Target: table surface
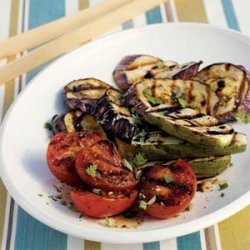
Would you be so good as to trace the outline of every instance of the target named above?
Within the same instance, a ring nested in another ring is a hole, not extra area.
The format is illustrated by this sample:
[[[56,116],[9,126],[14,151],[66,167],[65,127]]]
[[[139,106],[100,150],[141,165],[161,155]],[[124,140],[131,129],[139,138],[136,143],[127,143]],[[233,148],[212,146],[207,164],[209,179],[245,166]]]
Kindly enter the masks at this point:
[[[200,231],[170,240],[165,241],[141,244],[123,245],[115,245],[79,239],[64,234],[48,227],[33,218],[17,205],[13,199],[9,196],[0,180],[0,249],[33,250],[59,250],[63,249],[72,250],[84,249],[89,250],[128,250],[132,249],[155,250],[172,250],[176,249],[181,250],[197,250],[201,249],[214,250],[218,249],[229,250],[246,250],[250,249],[250,206],[231,217],[215,225]],[[249,16],[250,0],[169,0],[167,4],[156,8],[135,18],[119,27],[111,32],[116,32],[120,30],[162,22],[200,22],[238,30],[250,37],[250,20]],[[19,33],[64,16],[76,13],[79,10],[101,2],[101,0],[0,0],[0,40],[2,40]],[[5,86],[0,86],[0,121],[2,120],[10,104],[22,89],[43,67],[40,67],[19,78]],[[9,58],[10,62],[14,58]]]

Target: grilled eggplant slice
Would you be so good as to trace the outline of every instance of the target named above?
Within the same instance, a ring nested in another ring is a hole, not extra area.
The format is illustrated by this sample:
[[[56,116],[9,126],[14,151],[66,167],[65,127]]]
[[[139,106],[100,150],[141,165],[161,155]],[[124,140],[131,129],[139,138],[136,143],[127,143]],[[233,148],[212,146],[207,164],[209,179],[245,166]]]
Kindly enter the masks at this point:
[[[209,148],[202,147],[198,147],[182,140],[176,138],[167,134],[162,131],[151,131],[144,135],[144,138],[134,138],[131,144],[132,144],[134,153],[140,152],[144,154],[146,159],[150,161],[155,161],[173,159],[177,159],[181,158],[188,159],[203,157],[214,156],[220,156],[229,155],[242,152],[246,150],[247,142],[246,135],[241,133],[235,133],[234,137],[231,143],[226,147],[207,147]]]
[[[122,91],[128,90],[130,86],[136,82],[149,78],[164,78],[181,79],[185,80],[195,75],[198,71],[199,67],[202,62],[201,61],[197,62],[192,62],[181,65],[173,61],[164,61],[159,58],[147,55],[131,55],[123,58],[116,67],[113,73],[114,80],[118,85]]]
[[[225,147],[231,144],[233,139],[235,135],[234,129],[230,125],[226,124],[219,125],[218,119],[207,115],[202,114],[195,110],[187,108],[183,108],[173,112],[168,110],[156,112],[145,113],[144,118],[149,123],[156,125],[169,134],[188,142],[192,144],[197,144],[206,147],[219,147],[217,148]]]
[[[219,100],[215,108],[215,114],[218,119],[223,122],[235,120],[233,114],[238,108],[241,103],[245,100],[247,93],[249,89],[249,83],[246,70],[239,66],[228,63],[218,63],[210,65],[203,69],[194,76],[193,79],[198,80],[205,84],[209,86],[212,91],[218,96]]]
[[[119,138],[125,141],[130,141],[133,137],[137,129],[137,126],[133,117],[130,112],[127,108],[122,106],[121,99],[121,94],[118,90],[112,89],[108,89],[105,94],[97,103],[97,108],[95,114],[95,116],[98,121],[103,127],[103,128],[114,136]]]
[[[94,78],[87,78],[78,80],[71,82],[64,87],[64,101],[65,105],[70,111],[79,110],[85,113],[92,114],[93,114],[96,106],[96,102],[101,98],[103,97],[107,89],[111,88],[111,86],[106,83]]]
[[[209,87],[197,81],[187,80],[151,79],[146,79],[142,81],[134,84],[127,92],[124,96],[124,104],[129,107],[135,107],[137,112],[140,114],[144,114],[146,112],[150,112],[167,108],[189,107],[194,108],[201,113],[208,114],[213,114],[214,108],[218,102],[218,98],[215,93],[212,92]]]
[[[73,111],[62,115],[57,115],[52,118],[52,130],[54,134],[56,134],[60,132],[67,132],[69,133],[77,131],[81,131],[86,130],[92,133],[93,132],[99,135],[103,139],[107,139],[107,136],[105,132],[101,126],[97,121],[92,115],[84,114],[83,112],[79,111]]]

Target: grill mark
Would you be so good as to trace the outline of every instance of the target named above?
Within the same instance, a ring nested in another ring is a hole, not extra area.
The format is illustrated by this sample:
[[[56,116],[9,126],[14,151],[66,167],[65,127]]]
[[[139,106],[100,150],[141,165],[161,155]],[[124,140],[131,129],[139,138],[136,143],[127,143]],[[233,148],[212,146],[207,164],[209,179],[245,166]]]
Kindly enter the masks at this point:
[[[207,104],[206,108],[206,112],[207,114],[211,114],[211,99],[210,101],[211,97],[211,91],[209,87],[206,87],[206,91],[207,101],[206,106]]]

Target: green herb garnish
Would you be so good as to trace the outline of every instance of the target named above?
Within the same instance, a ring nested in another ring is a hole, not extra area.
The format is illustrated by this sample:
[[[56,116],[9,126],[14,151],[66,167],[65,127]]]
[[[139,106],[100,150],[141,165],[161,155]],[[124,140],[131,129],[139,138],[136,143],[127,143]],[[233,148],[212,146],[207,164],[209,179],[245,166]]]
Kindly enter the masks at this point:
[[[147,203],[143,200],[141,200],[139,205],[139,209],[140,208],[144,210],[146,210],[147,206]]]
[[[137,170],[139,171],[136,171],[135,175],[136,179],[140,179],[142,172],[142,170]]]
[[[104,225],[107,227],[111,227],[111,223],[108,217],[105,217]]]
[[[163,67],[165,66],[163,62],[157,62],[156,67],[157,65],[158,70],[159,69],[165,68]]]
[[[133,116],[134,122],[139,125],[143,125],[143,118],[137,114],[136,114],[134,115]]]
[[[148,89],[144,89],[143,93],[147,100],[149,102],[153,105],[158,105],[162,103],[160,99],[153,96],[151,91]]]
[[[45,122],[47,123],[44,123],[44,128],[50,131],[52,131],[52,126],[49,122]]]
[[[80,219],[84,217],[83,213],[82,215],[81,213],[79,216]]]
[[[237,111],[239,112],[236,112],[234,116],[235,116],[236,120],[239,122],[250,123],[250,114],[246,114],[246,113],[242,111]]]
[[[164,176],[164,179],[167,184],[171,183],[173,180],[173,178],[171,174],[169,175]]]
[[[67,208],[71,210],[72,211],[76,211],[76,209],[73,203],[72,202],[68,202],[70,203],[67,203]]]
[[[226,194],[222,193],[221,192],[220,197],[224,197],[225,195]]]
[[[193,206],[192,204],[188,204],[190,205],[184,210],[187,211],[191,211]]]
[[[93,189],[92,188],[92,192],[95,194],[100,195],[102,194],[102,190],[100,189],[95,189],[97,188]]]
[[[123,159],[124,163],[124,166],[131,171],[133,171],[133,168],[129,161],[128,161],[125,159]]]
[[[90,164],[86,170],[86,173],[91,176],[94,177],[97,175],[97,165],[95,164]]]
[[[228,184],[226,183],[222,183],[224,184],[219,184],[219,190],[222,190],[227,188],[228,186]]]
[[[145,156],[144,154],[139,152],[140,153],[137,153],[134,157],[132,161],[133,161],[133,162],[136,166],[140,166],[144,164],[148,161]]]
[[[140,201],[139,208],[146,210],[147,206],[149,206],[155,203],[156,199],[156,198],[155,194],[148,202],[146,202],[143,200]],[[143,194],[142,195],[145,197]]]

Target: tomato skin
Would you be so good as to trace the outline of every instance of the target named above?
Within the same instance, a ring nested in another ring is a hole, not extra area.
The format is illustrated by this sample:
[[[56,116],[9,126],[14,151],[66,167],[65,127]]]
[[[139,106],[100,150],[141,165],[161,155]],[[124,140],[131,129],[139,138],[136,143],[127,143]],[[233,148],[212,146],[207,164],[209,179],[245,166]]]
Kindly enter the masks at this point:
[[[129,190],[133,189],[138,182],[132,173],[124,167],[123,161],[120,155],[115,146],[112,142],[105,140],[98,142],[91,147],[82,149],[77,155],[76,160],[76,168],[77,172],[83,181],[92,187],[101,189],[106,190],[116,191]],[[97,168],[96,176],[92,176],[87,173],[87,168],[92,165],[95,165]]]
[[[122,212],[130,207],[136,199],[138,192],[137,190],[132,190],[129,195],[130,196],[119,195],[115,198],[110,198],[105,196],[101,196],[93,193],[89,191],[86,191],[78,189],[74,189],[70,192],[70,196],[74,205],[79,212],[88,216],[96,218],[103,218],[116,215]]]
[[[186,209],[190,203],[196,191],[196,177],[193,171],[187,162],[181,160],[177,160],[173,165],[169,166],[158,165],[156,166],[146,174],[146,181],[142,183],[140,191],[146,198],[148,200],[154,196],[156,196],[156,202],[151,205],[147,206],[144,212],[153,217],[160,219],[166,219],[174,216],[178,214]],[[171,174],[172,181],[168,183],[164,184],[164,177],[169,175]]]
[[[96,134],[92,134],[85,131],[81,131],[83,132],[79,132],[67,133],[61,132],[55,135],[51,140],[47,148],[47,162],[50,170],[53,175],[62,182],[72,185],[80,185],[82,182],[75,169],[75,158],[77,153],[84,147],[88,147],[92,145],[102,138]]]

